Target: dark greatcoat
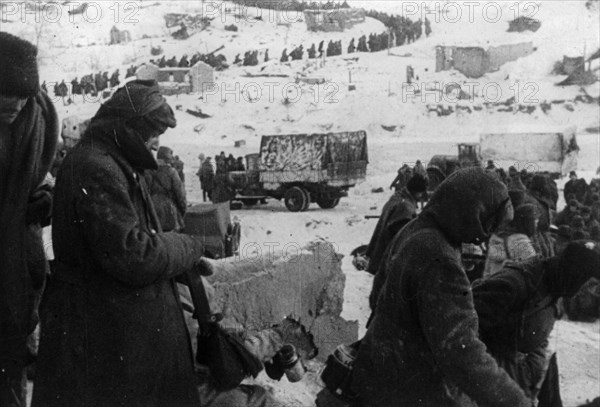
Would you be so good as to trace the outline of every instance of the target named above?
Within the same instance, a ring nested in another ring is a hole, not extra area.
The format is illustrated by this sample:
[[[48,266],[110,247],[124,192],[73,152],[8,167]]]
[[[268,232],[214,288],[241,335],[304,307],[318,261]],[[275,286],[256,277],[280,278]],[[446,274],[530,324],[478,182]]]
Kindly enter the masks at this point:
[[[199,171],[199,175],[202,189],[208,192],[212,192],[214,185],[215,170],[214,169],[213,162],[207,160],[203,162],[203,163]]]
[[[174,277],[190,269],[202,253],[201,244],[189,236],[162,232],[139,168],[153,168],[148,163],[148,156],[156,164],[139,138],[139,143],[124,139],[116,140],[117,136],[92,126],[81,141],[65,159],[57,177],[53,223],[53,238],[57,269],[48,287],[42,312],[42,333],[32,407],[70,406],[103,407],[121,406],[138,407],[200,406],[194,376],[192,351],[175,283]]]
[[[168,231],[180,231],[184,225],[184,217],[187,207],[187,203],[184,186],[176,170],[163,160],[158,158],[158,170],[146,170],[144,176],[150,194],[160,223],[163,230]]]
[[[26,339],[38,323],[36,306],[43,286],[47,267],[40,225],[47,223],[51,210],[52,196],[49,189],[41,185],[54,159],[60,128],[58,117],[52,102],[45,92],[40,91],[36,96],[30,97],[17,118],[11,125],[0,124],[0,405],[5,405],[7,395],[13,403],[12,389],[18,391],[27,357]],[[17,399],[23,395],[16,394]]]
[[[565,250],[561,256],[548,259],[534,258],[521,263],[508,262],[501,271],[487,278],[475,281],[473,285],[473,294],[475,306],[480,322],[481,337],[491,353],[532,399],[536,398],[548,362],[545,350],[549,336],[558,317],[556,303],[559,297],[569,298],[575,294],[583,284],[591,278],[600,275],[600,255],[573,242]],[[559,390],[557,386],[544,394],[543,386],[540,398],[554,393],[554,400],[560,400]]]
[[[393,194],[383,207],[382,212],[366,251],[369,262],[368,272],[374,275],[378,270],[385,250],[390,243],[397,232],[406,224],[416,216],[417,204],[415,199],[405,187],[403,189]]]
[[[535,258],[520,264],[508,262],[501,271],[489,277],[475,281],[473,287],[474,300],[480,323],[481,336],[491,353],[509,374],[524,390],[528,397],[536,398],[537,392],[544,377],[547,361],[545,350],[548,338],[557,316],[555,306],[557,298],[548,297],[548,290],[543,282],[544,262],[541,258]],[[532,319],[527,325],[528,335],[520,335],[524,325],[524,314],[528,309],[532,311]],[[542,304],[540,309],[536,310],[537,304]],[[529,329],[532,325],[536,329]]]
[[[395,236],[375,280],[383,279],[383,283],[374,284],[374,289],[379,289],[378,299],[372,322],[360,345],[356,361],[353,385],[358,392],[361,407],[426,406],[430,407],[471,406],[473,401],[485,407],[530,407],[523,392],[496,363],[478,337],[478,320],[475,311],[469,282],[461,262],[461,242],[475,242],[485,239],[499,221],[509,198],[506,188],[497,178],[485,173],[480,167],[456,171],[440,185],[423,211]]]

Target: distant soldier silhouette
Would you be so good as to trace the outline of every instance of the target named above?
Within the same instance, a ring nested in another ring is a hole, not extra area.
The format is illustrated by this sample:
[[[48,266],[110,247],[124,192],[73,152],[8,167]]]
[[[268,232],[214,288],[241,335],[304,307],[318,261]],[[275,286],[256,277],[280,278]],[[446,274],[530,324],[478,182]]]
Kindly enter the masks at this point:
[[[120,69],[116,69],[116,71],[111,75],[110,80],[110,86],[111,88],[116,87],[120,84],[119,75],[120,75],[119,70]]]
[[[334,54],[334,46],[332,41],[331,40],[328,42],[326,54],[327,57],[335,55]]]
[[[356,39],[352,38],[349,44],[347,51],[348,54],[354,53],[356,49],[355,44],[355,40]]]
[[[181,59],[178,64],[178,67],[189,67],[189,63],[187,55],[183,55]]]
[[[131,65],[131,67],[127,69],[126,75],[125,78],[129,78],[130,77],[135,76],[136,67],[133,65]]]
[[[369,36],[368,43],[369,51],[371,52],[375,52],[376,50],[375,39],[375,35],[371,33]]]
[[[167,62],[167,67],[177,67],[178,63],[176,56],[174,56],[169,60]]]
[[[414,27],[415,35],[416,39],[419,39],[422,35],[422,20],[420,19],[416,21],[413,26]]]
[[[366,36],[364,35],[360,37],[359,40],[357,48],[358,53],[359,52],[368,52],[368,50],[366,42]]]
[[[250,64],[250,51],[246,51],[244,55],[243,64],[241,65],[245,66],[249,66]]]
[[[80,95],[82,94],[82,90],[77,77],[71,81],[71,85],[72,87],[71,91],[73,95]]]
[[[200,62],[200,55],[199,53],[195,53],[192,57],[189,64],[190,67],[194,66],[199,60]]]

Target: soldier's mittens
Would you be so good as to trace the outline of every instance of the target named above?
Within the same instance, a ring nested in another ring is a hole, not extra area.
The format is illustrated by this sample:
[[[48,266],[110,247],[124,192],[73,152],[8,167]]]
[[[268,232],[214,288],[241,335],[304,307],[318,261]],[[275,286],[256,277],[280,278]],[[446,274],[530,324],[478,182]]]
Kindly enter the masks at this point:
[[[193,269],[194,272],[198,272],[200,275],[205,277],[208,276],[214,275],[216,270],[215,268],[214,261],[212,261],[204,257],[202,257],[194,264]]]

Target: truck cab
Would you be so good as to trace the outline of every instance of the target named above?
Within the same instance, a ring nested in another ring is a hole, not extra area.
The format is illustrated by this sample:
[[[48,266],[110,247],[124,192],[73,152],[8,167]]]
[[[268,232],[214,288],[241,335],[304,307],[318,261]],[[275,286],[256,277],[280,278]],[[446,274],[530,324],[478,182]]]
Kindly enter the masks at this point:
[[[472,166],[481,166],[480,151],[480,147],[479,143],[459,143],[458,146],[458,159],[460,163],[462,168]]]

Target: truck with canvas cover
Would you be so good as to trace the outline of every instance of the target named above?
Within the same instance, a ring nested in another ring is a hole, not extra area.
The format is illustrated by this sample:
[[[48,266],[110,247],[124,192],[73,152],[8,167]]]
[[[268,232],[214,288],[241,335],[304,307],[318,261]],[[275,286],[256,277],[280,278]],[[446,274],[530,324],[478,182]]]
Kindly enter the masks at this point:
[[[311,202],[316,202],[321,208],[328,209],[337,206],[341,198],[347,195],[349,189],[365,179],[368,160],[367,143],[367,135],[365,131],[352,132],[274,135],[262,136],[260,153],[246,156],[247,164],[245,172],[229,172],[227,181],[235,194],[233,199],[239,200],[247,204],[253,204],[266,197],[284,200],[287,209],[294,212],[307,210]]]
[[[542,131],[538,130],[511,132],[500,132],[481,134],[480,139],[480,153],[483,161],[492,160],[497,167],[506,168],[514,166],[518,169],[525,169],[529,172],[547,172],[554,175],[565,176],[571,171],[577,170],[578,148],[576,137],[576,129],[572,127],[561,131],[557,130]]]
[[[550,173],[554,178],[564,176],[577,168],[577,161],[579,148],[576,139],[576,129],[572,127],[564,130],[546,130],[536,129],[511,132],[506,131],[481,134],[479,143],[464,143],[458,144],[458,156],[442,155],[434,155],[426,166],[429,179],[428,190],[433,191],[448,176],[456,170],[469,166],[480,166],[489,160],[493,161],[496,167],[507,170],[511,165],[520,170],[524,169],[533,173]]]

